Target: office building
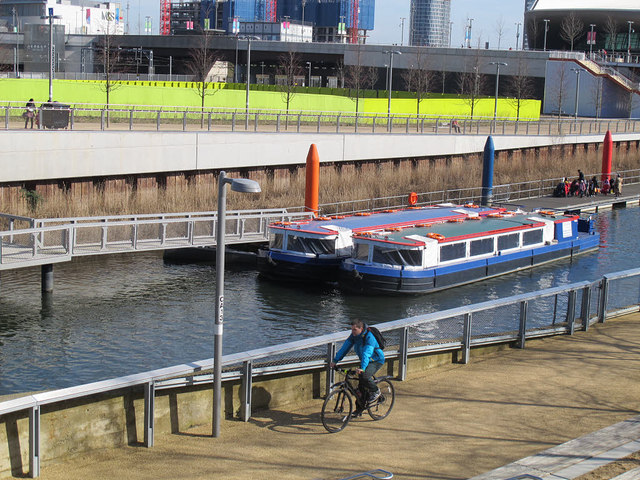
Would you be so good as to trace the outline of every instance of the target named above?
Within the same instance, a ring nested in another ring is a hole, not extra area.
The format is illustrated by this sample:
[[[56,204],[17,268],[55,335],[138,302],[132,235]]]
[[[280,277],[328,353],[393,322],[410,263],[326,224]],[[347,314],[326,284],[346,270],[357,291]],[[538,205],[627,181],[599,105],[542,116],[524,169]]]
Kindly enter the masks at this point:
[[[450,20],[451,0],[411,0],[411,7],[410,30],[410,45],[415,46],[444,47],[450,46]]]

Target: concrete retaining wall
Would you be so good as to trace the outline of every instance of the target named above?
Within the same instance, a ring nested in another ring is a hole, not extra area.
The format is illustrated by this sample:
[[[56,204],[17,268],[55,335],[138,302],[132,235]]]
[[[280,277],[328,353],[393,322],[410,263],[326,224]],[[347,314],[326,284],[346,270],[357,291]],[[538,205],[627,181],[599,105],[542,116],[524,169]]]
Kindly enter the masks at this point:
[[[130,132],[52,131],[23,132],[7,131],[0,133],[3,145],[0,151],[0,184],[67,179],[91,178],[229,169],[249,169],[304,164],[310,144],[317,144],[322,163],[466,155],[483,151],[487,135],[475,135],[321,134],[289,133]],[[495,150],[512,150],[561,145],[602,143],[604,135],[565,136],[494,136]],[[615,142],[640,140],[640,134],[618,134],[613,136]]]
[[[142,386],[65,402],[54,406],[43,406],[41,410],[41,465],[64,460],[67,456],[96,449],[119,447],[127,445],[141,445],[144,439],[144,395]],[[325,370],[310,371],[254,378],[252,394],[254,411],[260,409],[289,409],[312,402],[321,408],[321,399],[325,392]],[[171,390],[160,390],[156,392],[154,417],[156,434],[183,432],[193,426],[212,423],[212,385],[179,388]],[[0,478],[27,475],[29,466],[29,422],[27,411],[0,416]],[[425,370],[457,361],[457,352],[444,352],[408,358],[408,379],[424,375]],[[241,402],[241,386],[239,381],[223,382],[223,407],[226,419],[238,419]],[[496,346],[472,348],[472,358],[509,348],[508,344]],[[397,361],[389,360],[382,374],[397,375],[398,367]]]

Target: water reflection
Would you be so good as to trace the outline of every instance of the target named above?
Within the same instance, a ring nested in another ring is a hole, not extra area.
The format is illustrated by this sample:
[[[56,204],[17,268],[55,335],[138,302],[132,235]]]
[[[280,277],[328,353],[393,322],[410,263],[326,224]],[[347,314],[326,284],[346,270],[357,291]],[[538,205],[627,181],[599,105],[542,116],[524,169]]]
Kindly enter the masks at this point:
[[[82,258],[54,267],[54,293],[45,297],[40,294],[40,272],[39,268],[2,272],[0,287],[0,394],[64,387],[212,357],[215,278],[215,266],[164,264],[160,253],[143,253]],[[347,329],[348,320],[356,316],[374,324],[584,280],[594,280],[606,273],[640,266],[637,241],[640,208],[630,208],[599,213],[597,224],[603,247],[598,252],[525,271],[429,295],[414,297],[395,297],[343,295],[334,288],[297,288],[259,280],[254,269],[230,268],[225,277],[225,322],[224,353],[231,353]],[[461,323],[457,318],[442,332],[432,325],[422,328],[434,336],[458,336]]]

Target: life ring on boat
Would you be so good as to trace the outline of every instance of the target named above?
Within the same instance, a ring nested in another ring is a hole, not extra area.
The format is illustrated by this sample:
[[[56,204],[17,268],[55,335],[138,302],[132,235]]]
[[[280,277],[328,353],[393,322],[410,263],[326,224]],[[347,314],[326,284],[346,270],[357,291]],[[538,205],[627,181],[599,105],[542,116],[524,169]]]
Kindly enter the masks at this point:
[[[464,222],[464,218],[452,218],[447,221],[450,223],[460,223]]]
[[[469,203],[467,204],[465,204],[464,207],[469,208],[479,208],[479,206],[475,204]]]
[[[321,221],[326,221],[331,220],[331,217],[321,216],[320,217],[316,217],[315,221],[316,220]]]
[[[433,225],[429,223],[420,223],[415,225],[415,227],[419,228],[426,227],[430,227]]]
[[[492,214],[488,214],[487,217],[492,218],[503,218],[503,215],[499,213],[490,213]]]
[[[409,210],[416,210],[421,209],[424,207],[416,206],[410,206],[406,208]]]
[[[481,220],[481,217],[477,215],[473,215],[475,216],[468,216],[467,219],[470,220]]]
[[[538,212],[542,215],[553,216],[557,215],[556,214],[556,212],[548,210],[542,210]]]
[[[343,219],[347,217],[344,215],[335,215],[329,218],[334,219]]]
[[[393,213],[399,211],[396,209],[386,209],[382,211],[385,213]]]
[[[354,214],[357,216],[369,216],[372,214],[369,212],[358,212]]]
[[[441,234],[433,232],[427,234],[427,237],[438,240],[441,240],[445,238],[445,236]]]
[[[388,230],[386,231],[394,232],[398,232],[402,230],[402,228],[398,227],[391,227],[386,229]]]
[[[418,196],[416,192],[411,192],[408,197],[408,201],[409,205],[413,206],[416,205],[416,204],[418,200]]]
[[[280,225],[287,226],[291,225],[291,222],[279,222]]]

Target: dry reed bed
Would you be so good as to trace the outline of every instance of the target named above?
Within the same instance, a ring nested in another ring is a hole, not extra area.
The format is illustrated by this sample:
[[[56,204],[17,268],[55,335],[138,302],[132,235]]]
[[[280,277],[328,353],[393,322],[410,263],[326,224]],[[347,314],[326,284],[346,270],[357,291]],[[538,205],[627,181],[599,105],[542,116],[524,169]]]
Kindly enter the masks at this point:
[[[155,182],[141,187],[122,182],[118,189],[104,190],[97,188],[83,189],[80,195],[75,189],[47,188],[38,193],[39,200],[34,210],[23,195],[18,198],[0,197],[0,211],[11,214],[47,218],[174,212],[214,211],[217,207],[217,183],[213,172],[189,177],[189,181],[173,182],[160,189]],[[320,204],[408,194],[410,192],[428,192],[479,187],[482,180],[482,154],[464,156],[365,162],[358,164],[326,164],[321,167],[320,190]],[[568,176],[574,179],[579,168],[588,175],[597,174],[601,168],[601,146],[591,145],[566,146],[497,152],[494,171],[494,184],[505,184]],[[300,206],[304,204],[305,168],[301,167],[294,170],[284,169],[273,172],[258,170],[249,172],[248,176],[261,182],[262,193],[246,195],[230,193],[227,198],[227,209],[249,209]],[[635,142],[617,144],[614,153],[614,171],[640,168],[640,153]],[[242,173],[228,172],[241,177]]]

